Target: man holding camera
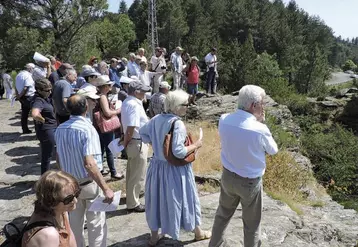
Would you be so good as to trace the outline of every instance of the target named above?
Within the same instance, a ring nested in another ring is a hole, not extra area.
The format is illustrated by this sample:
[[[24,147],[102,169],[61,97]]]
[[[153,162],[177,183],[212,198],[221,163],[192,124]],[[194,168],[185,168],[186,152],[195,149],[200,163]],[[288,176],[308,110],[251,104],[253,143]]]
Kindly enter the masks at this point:
[[[163,79],[163,73],[167,72],[166,71],[166,63],[163,55],[163,51],[161,47],[156,47],[155,50],[155,55],[152,56],[150,62],[150,71],[155,72],[161,72],[161,74],[156,74],[153,78],[153,93],[155,93],[159,92],[159,85],[160,83]]]

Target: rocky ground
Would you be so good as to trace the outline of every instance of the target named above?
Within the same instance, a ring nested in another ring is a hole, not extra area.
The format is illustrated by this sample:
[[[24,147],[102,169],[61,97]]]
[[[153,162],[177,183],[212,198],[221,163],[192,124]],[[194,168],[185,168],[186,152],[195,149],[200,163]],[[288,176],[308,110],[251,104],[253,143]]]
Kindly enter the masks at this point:
[[[356,246],[358,237],[358,213],[352,210],[345,210],[338,204],[332,201],[330,197],[325,195],[320,199],[325,203],[317,207],[303,206],[303,215],[298,215],[286,205],[265,195],[262,224],[262,232],[263,246],[350,246]],[[8,101],[2,100],[0,104],[0,153],[1,157],[0,168],[0,227],[2,228],[6,223],[15,219],[20,220],[26,219],[31,213],[33,208],[34,195],[32,191],[33,184],[39,177],[40,171],[39,158],[40,148],[34,134],[20,135],[19,103],[17,101],[13,109]],[[125,205],[120,205],[119,210],[108,214],[108,240],[109,246],[147,246],[149,235],[144,214],[126,214]],[[243,232],[241,217],[241,209],[238,208],[230,223],[226,233],[226,246],[242,246]],[[203,229],[211,229],[218,202],[219,194],[201,196]],[[207,246],[209,241],[194,242],[192,233],[182,233],[180,241],[174,241],[169,238],[160,241],[159,246]],[[118,168],[123,169],[122,162],[118,162]]]

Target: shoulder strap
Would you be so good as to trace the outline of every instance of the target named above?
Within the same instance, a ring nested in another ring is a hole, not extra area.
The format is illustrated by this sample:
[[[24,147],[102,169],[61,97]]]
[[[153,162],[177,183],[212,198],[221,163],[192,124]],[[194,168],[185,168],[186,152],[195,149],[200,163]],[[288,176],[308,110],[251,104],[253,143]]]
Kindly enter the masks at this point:
[[[39,227],[39,228],[32,232],[28,237],[26,241],[27,244],[36,233],[37,233],[45,227],[55,227],[55,226],[52,222],[48,221],[38,221],[26,226],[25,227],[22,232],[22,236],[26,231],[28,231],[35,228]]]
[[[26,226],[25,227],[23,230],[23,232],[25,232],[32,229],[36,227],[52,226],[55,226],[53,222],[47,221],[38,221],[33,223],[32,223]]]
[[[178,117],[177,119],[175,119],[172,123],[170,131],[171,134],[173,134],[174,129],[176,121],[178,121]]]

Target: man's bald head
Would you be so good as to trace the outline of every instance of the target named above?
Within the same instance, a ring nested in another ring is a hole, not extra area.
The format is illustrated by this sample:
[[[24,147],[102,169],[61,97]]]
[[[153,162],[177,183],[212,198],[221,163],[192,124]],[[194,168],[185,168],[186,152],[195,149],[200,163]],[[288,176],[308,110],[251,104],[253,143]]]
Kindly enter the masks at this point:
[[[66,106],[69,111],[71,115],[78,116],[85,116],[87,109],[87,101],[85,97],[81,95],[76,94],[74,95],[73,95],[68,98]]]

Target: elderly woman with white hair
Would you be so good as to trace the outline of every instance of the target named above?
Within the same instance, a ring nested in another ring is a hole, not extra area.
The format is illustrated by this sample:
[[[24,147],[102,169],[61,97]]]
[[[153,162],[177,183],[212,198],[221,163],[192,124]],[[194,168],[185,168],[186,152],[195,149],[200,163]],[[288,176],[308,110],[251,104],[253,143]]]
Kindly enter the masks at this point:
[[[157,115],[153,118],[140,129],[141,138],[144,143],[151,143],[154,153],[147,172],[145,195],[146,219],[151,232],[151,238],[148,245],[155,246],[164,234],[168,234],[174,239],[178,239],[181,228],[195,233],[195,240],[203,240],[211,237],[211,232],[207,231],[203,231],[200,227],[201,221],[201,210],[191,163],[183,166],[175,166],[167,161],[164,155],[163,148],[163,141],[174,123],[174,127],[172,137],[172,151],[174,156],[179,159],[183,159],[186,155],[196,151],[203,145],[200,140],[188,146],[184,146],[187,134],[185,126],[180,117],[185,115],[187,110],[189,95],[181,89],[168,93],[165,102],[165,113]],[[161,229],[161,235],[158,234],[159,228]]]

